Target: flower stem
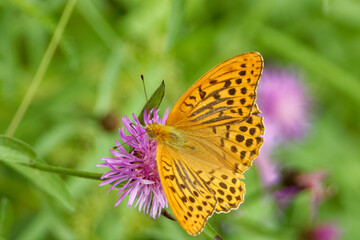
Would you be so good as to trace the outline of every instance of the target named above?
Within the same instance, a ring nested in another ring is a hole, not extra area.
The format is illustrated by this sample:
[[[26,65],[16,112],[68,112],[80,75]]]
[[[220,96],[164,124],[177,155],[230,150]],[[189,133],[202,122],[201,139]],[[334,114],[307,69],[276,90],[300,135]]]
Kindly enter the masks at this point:
[[[84,171],[82,171],[66,168],[51,166],[43,164],[35,163],[36,162],[32,162],[28,164],[24,163],[20,163],[23,165],[43,171],[56,173],[60,174],[73,176],[91,179],[100,180],[102,174]]]
[[[13,136],[20,123],[26,112],[43,78],[55,51],[62,37],[64,30],[73,10],[77,0],[68,0],[63,12],[56,29],[48,46],[40,64],[32,81],[20,105],[7,130],[6,131],[5,135],[9,136]]]

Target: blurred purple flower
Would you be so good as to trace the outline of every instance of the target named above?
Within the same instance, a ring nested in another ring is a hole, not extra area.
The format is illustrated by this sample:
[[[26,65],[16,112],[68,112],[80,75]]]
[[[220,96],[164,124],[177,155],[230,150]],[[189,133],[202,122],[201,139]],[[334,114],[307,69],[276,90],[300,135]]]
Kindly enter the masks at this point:
[[[340,231],[338,227],[333,223],[323,223],[321,224],[313,227],[309,229],[308,229],[301,234],[302,235],[302,239],[311,240],[335,240],[340,239]]]
[[[310,206],[312,214],[316,212],[318,202],[326,195],[323,185],[323,181],[326,174],[321,171],[316,171],[309,173],[303,173],[296,171],[281,171],[279,165],[274,162],[271,155],[273,151],[276,147],[285,145],[288,141],[295,140],[300,140],[306,133],[309,128],[309,110],[311,102],[302,83],[297,74],[288,70],[276,68],[267,68],[264,71],[258,91],[258,104],[264,118],[264,122],[266,129],[264,137],[265,141],[258,158],[256,164],[262,182],[265,188],[272,189],[278,189],[274,192],[274,196],[282,210],[286,207],[301,190],[309,190],[312,194]]]
[[[311,218],[314,219],[316,218],[319,203],[326,198],[329,197],[330,193],[329,188],[325,188],[324,181],[327,175],[327,172],[319,170],[315,171],[306,173],[300,173],[296,178],[297,184],[304,189],[308,189],[309,190],[311,195],[310,204],[310,210]]]
[[[287,187],[279,188],[281,189],[275,191],[274,194],[275,199],[276,199],[280,209],[284,209],[291,203],[293,199],[302,189],[301,187],[297,186],[285,186]]]
[[[260,154],[257,160],[256,161],[256,166],[259,173],[259,178],[260,176],[261,181],[265,188],[270,188],[280,183],[281,178],[281,174],[279,170],[279,166],[273,162],[271,158],[271,154],[270,149],[264,148],[265,149],[261,149]]]
[[[273,146],[286,141],[299,139],[307,131],[309,124],[309,111],[310,101],[301,82],[297,74],[288,70],[275,68],[266,68],[262,76],[261,82],[258,89],[258,97],[257,102],[264,118],[264,123],[266,127],[265,138],[267,138],[263,147],[267,148],[266,145],[271,148]]]
[[[147,136],[145,128],[141,126],[139,121],[135,114],[133,114],[134,124],[126,115],[122,120],[124,126],[130,135],[125,134],[124,128],[119,129],[119,135],[122,141],[134,149],[129,154],[117,140],[115,140],[117,150],[109,150],[115,158],[101,158],[106,162],[97,166],[111,168],[110,171],[102,175],[101,179],[106,179],[99,186],[108,184],[112,184],[108,192],[112,190],[118,191],[117,195],[121,194],[115,205],[116,206],[129,194],[128,207],[135,207],[139,206],[139,212],[142,210],[148,214],[154,219],[160,216],[162,208],[167,207],[167,201],[161,183],[157,168],[156,159],[156,154],[157,142],[151,139]],[[168,115],[168,109],[165,113],[163,119],[159,119],[158,112],[154,107],[147,115],[144,110],[144,121],[146,125],[155,122],[164,124]],[[124,182],[123,186],[117,187],[120,183]]]
[[[282,178],[280,184],[280,188],[274,192],[274,196],[278,203],[281,209],[285,209],[293,199],[298,193],[304,190],[308,190],[311,195],[310,210],[311,218],[314,219],[316,215],[319,202],[325,198],[329,196],[329,191],[325,187],[323,183],[326,176],[327,175],[325,171],[315,171],[306,173],[292,170],[286,170],[281,174]]]
[[[261,179],[265,188],[274,186],[280,183],[281,175],[278,165],[273,162],[271,155],[274,148],[291,140],[296,140],[303,136],[308,128],[308,120],[309,100],[305,92],[304,87],[296,74],[288,70],[276,68],[265,68],[258,90],[258,97],[257,102],[264,118],[264,122],[266,129],[264,137],[265,141],[258,158],[256,164]]]
[[[291,140],[299,139],[306,131],[308,127],[308,120],[309,100],[301,83],[296,74],[287,70],[275,68],[265,68],[258,90],[258,104],[264,118],[264,122],[266,129],[264,137],[265,141],[258,158],[256,164],[261,179],[265,188],[274,186],[280,183],[281,175],[278,165],[274,163],[271,157],[273,149],[281,144]]]

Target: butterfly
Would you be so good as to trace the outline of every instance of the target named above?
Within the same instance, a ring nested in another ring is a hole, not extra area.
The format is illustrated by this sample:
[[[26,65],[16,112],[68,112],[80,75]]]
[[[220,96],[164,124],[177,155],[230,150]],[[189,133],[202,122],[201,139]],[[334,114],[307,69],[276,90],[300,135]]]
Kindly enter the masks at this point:
[[[256,90],[263,68],[263,58],[258,52],[249,52],[226,60],[213,68],[192,85],[178,101],[170,112],[165,124],[153,123],[146,125],[146,131],[149,137],[157,141],[156,162],[164,191],[171,209],[182,228],[191,235],[196,235],[201,232],[208,218],[214,213],[228,212],[233,209],[237,209],[244,200],[245,189],[243,173],[250,168],[254,159],[258,156],[260,147],[263,143],[264,125],[256,102]]]

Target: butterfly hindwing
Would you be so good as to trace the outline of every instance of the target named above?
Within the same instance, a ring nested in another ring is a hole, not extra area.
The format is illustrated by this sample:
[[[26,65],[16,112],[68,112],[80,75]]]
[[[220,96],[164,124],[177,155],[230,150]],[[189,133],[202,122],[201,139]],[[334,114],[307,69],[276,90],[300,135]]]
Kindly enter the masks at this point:
[[[167,146],[162,145],[158,145],[157,154],[158,158],[158,167],[164,191],[170,206],[175,216],[179,223],[189,234],[196,235],[202,230],[206,221],[214,212],[216,205],[216,201],[213,192],[194,170],[188,167],[182,156],[179,155]]]
[[[216,206],[215,210],[217,213],[224,212],[228,212],[232,209],[237,209],[240,204],[244,201],[245,187],[244,182],[240,179],[244,179],[243,178],[242,174],[220,167],[216,169],[212,169],[209,171],[201,172],[199,175],[202,179],[207,180],[208,187],[214,190],[213,193],[216,200]]]

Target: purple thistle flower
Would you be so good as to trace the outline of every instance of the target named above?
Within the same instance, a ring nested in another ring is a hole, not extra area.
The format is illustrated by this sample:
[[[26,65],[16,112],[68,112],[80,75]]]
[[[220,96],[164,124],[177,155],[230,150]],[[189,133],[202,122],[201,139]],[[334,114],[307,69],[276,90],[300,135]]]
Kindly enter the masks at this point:
[[[274,149],[280,145],[285,145],[288,141],[295,140],[299,140],[306,133],[309,128],[309,108],[311,102],[298,75],[292,72],[275,68],[267,68],[264,72],[258,91],[258,103],[264,118],[264,122],[266,129],[264,137],[265,141],[256,164],[261,179],[265,188],[278,188],[273,194],[281,209],[286,208],[300,191],[307,190],[312,194],[310,208],[312,216],[316,215],[318,203],[328,195],[323,183],[326,173],[322,171],[316,171],[308,173],[304,173],[297,171],[281,171],[279,165],[274,162],[271,155]]]
[[[258,90],[258,99],[257,101],[264,117],[264,121],[266,128],[265,136],[266,140],[263,148],[275,144],[298,139],[305,133],[309,125],[309,108],[310,102],[301,81],[295,73],[287,70],[274,68],[265,68]]]
[[[145,128],[141,125],[135,114],[133,114],[134,124],[126,115],[122,120],[124,126],[131,135],[126,135],[124,128],[119,129],[119,135],[122,141],[134,149],[129,154],[125,149],[116,139],[115,141],[117,150],[109,149],[114,158],[101,158],[106,162],[96,166],[105,167],[110,167],[110,171],[102,175],[101,179],[105,179],[99,186],[109,184],[113,184],[108,191],[114,190],[118,191],[119,198],[115,205],[116,207],[127,195],[129,198],[127,206],[131,208],[139,206],[139,212],[143,210],[153,218],[159,217],[162,209],[168,206],[166,197],[163,190],[158,172],[156,161],[156,156],[157,142],[151,139],[147,136]],[[144,110],[144,121],[146,125],[155,122],[165,124],[168,114],[168,108],[165,113],[163,119],[159,119],[158,112],[154,107],[148,114]],[[124,183],[123,186],[119,186],[120,183]]]
[[[303,136],[308,128],[308,120],[309,100],[301,83],[296,74],[287,70],[275,68],[265,68],[258,90],[258,97],[257,102],[264,118],[264,122],[266,129],[264,137],[265,141],[258,158],[256,164],[259,174],[264,186],[268,188],[276,185],[280,183],[281,177],[279,166],[272,161],[271,155],[274,148],[291,140],[296,140]]]
[[[279,170],[279,166],[273,162],[271,158],[271,154],[269,150],[269,149],[264,148],[266,149],[261,149],[260,155],[256,161],[256,166],[259,173],[259,176],[265,188],[270,188],[278,184],[280,184],[279,183],[281,179],[281,175]]]
[[[300,191],[307,190],[312,194],[310,206],[312,215],[316,213],[318,203],[326,196],[323,185],[323,181],[325,177],[325,173],[321,171],[316,171],[309,173],[303,173],[296,171],[281,171],[279,165],[274,162],[271,155],[274,149],[280,145],[285,145],[288,141],[295,140],[299,140],[307,131],[309,127],[309,114],[310,100],[301,81],[295,73],[287,70],[275,68],[266,68],[264,72],[258,91],[258,104],[264,118],[264,122],[266,129],[264,137],[265,141],[256,164],[263,185],[267,188],[277,189],[274,193],[274,197],[277,201],[281,209],[286,208]]]
[[[274,192],[274,196],[277,201],[278,205],[279,205],[280,209],[285,209],[293,199],[302,189],[301,187],[297,186],[286,186]]]

